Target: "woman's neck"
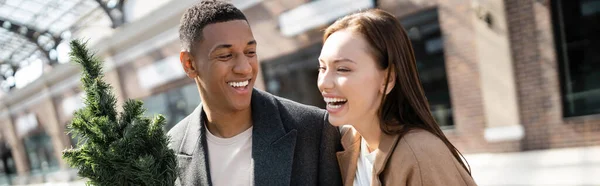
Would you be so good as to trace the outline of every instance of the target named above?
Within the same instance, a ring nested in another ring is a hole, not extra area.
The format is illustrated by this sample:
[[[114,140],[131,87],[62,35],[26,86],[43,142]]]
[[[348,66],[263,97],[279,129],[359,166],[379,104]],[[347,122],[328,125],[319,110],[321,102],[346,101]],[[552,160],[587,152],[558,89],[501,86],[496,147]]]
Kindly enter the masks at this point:
[[[379,120],[376,116],[369,119],[365,119],[361,121],[359,121],[351,125],[359,132],[359,133],[362,137],[367,143],[369,148],[368,149],[370,153],[378,148],[380,142],[380,138],[382,134],[379,123],[381,122]]]

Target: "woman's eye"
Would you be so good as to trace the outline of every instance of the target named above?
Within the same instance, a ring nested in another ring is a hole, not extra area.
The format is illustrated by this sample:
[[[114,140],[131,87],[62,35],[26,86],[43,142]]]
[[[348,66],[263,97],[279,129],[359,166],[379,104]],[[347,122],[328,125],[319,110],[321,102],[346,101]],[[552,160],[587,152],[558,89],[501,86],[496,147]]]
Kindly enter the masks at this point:
[[[345,68],[339,68],[338,71],[341,72],[349,72],[352,70]]]
[[[319,67],[318,70],[320,72],[322,72],[326,70],[326,68],[324,67]]]

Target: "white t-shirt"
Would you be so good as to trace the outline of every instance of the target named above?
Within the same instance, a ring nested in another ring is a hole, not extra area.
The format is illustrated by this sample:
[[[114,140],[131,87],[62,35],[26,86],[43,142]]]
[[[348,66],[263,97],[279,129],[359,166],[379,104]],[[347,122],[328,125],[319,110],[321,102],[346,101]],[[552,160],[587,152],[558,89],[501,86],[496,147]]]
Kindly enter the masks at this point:
[[[221,138],[213,135],[206,128],[206,133],[208,149],[210,173],[212,184],[215,186],[250,186],[254,185],[254,163],[252,157],[252,126],[249,129],[231,138]]]
[[[357,163],[357,169],[354,181],[354,186],[370,186],[372,181],[373,164],[378,150],[369,153],[368,147],[365,139],[361,137],[361,144],[359,157]]]

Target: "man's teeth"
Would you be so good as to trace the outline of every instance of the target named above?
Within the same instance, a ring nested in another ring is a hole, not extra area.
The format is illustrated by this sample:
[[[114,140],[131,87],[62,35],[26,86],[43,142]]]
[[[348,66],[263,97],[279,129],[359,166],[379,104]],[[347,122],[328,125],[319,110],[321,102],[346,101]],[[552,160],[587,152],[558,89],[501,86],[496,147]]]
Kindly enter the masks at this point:
[[[324,101],[328,103],[342,102],[346,102],[347,100],[348,99],[336,98],[324,98]]]
[[[249,84],[249,80],[245,80],[247,81],[237,82],[229,82],[228,84],[233,87],[244,87],[248,85]]]

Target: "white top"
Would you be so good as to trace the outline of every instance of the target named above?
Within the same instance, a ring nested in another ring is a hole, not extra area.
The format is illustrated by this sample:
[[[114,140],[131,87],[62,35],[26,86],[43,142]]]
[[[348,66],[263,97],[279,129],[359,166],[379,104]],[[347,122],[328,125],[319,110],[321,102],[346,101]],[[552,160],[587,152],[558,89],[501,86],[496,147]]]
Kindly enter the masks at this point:
[[[365,139],[361,137],[361,144],[359,157],[357,163],[357,169],[354,181],[354,186],[370,186],[372,181],[373,171],[373,164],[375,160],[376,156],[378,150],[373,150],[375,151],[369,153],[368,146]]]
[[[252,157],[252,126],[249,129],[231,138],[221,138],[213,135],[206,128],[206,132],[209,160],[209,164],[211,180],[214,186],[250,186],[254,185],[254,163]]]

